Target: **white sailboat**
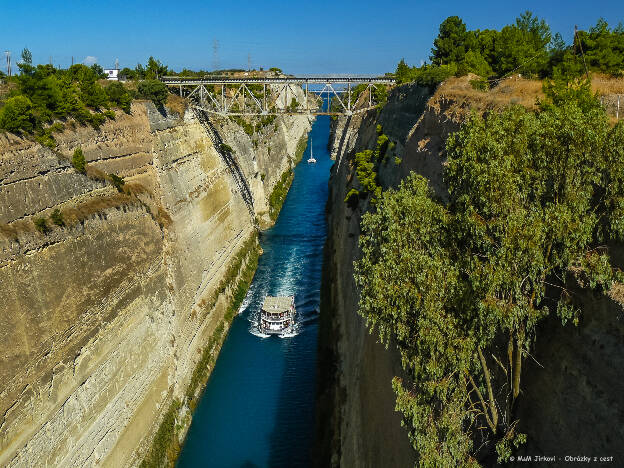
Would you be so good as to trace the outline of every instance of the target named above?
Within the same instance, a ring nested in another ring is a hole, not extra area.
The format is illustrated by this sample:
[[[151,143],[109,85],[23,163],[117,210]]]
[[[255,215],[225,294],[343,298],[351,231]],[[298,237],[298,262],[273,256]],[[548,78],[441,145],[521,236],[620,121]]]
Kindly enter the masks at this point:
[[[313,141],[311,138],[310,149],[310,158],[306,161],[309,163],[315,163],[317,162],[313,155]]]

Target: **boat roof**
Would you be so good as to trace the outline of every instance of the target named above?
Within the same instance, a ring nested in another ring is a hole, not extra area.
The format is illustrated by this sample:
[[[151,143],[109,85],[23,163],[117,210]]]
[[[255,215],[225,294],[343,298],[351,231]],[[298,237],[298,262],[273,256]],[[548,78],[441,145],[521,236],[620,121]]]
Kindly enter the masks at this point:
[[[263,304],[262,309],[268,312],[276,312],[288,310],[291,306],[293,302],[293,296],[266,296]]]

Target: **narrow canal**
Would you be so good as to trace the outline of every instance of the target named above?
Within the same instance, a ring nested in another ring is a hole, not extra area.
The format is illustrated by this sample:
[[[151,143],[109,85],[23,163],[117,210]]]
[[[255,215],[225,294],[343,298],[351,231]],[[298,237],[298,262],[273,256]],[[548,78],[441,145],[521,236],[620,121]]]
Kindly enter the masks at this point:
[[[198,405],[178,462],[178,467],[248,468],[257,467],[306,467],[311,465],[310,451],[314,430],[314,407],[318,318],[323,246],[326,235],[325,206],[328,194],[328,183],[331,161],[326,147],[329,134],[329,116],[318,116],[310,134],[317,164],[308,164],[310,141],[301,162],[295,169],[295,177],[275,226],[262,234],[260,240],[264,253],[260,258],[259,265],[242,311],[234,320],[201,400]],[[275,336],[263,338],[253,333],[262,300],[267,295],[294,295],[299,319],[295,336],[285,338]]]

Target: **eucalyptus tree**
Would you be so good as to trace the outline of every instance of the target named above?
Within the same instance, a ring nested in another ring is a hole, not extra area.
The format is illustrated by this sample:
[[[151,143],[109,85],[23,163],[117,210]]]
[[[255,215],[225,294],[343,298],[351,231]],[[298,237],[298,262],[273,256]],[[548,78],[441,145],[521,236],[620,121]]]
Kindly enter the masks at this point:
[[[447,142],[448,163],[444,175],[449,195],[445,202],[435,197],[426,179],[413,173],[397,189],[383,192],[374,211],[363,215],[362,258],[356,262],[356,282],[360,290],[359,312],[386,345],[393,343],[400,349],[405,375],[393,380],[397,403],[422,466],[475,466],[488,457],[497,456],[500,461],[507,460],[515,447],[527,439],[517,431],[516,400],[521,397],[523,363],[531,351],[537,324],[550,314],[558,314],[562,323],[579,321],[582,316],[573,299],[572,289],[576,283],[605,291],[622,275],[611,263],[606,242],[624,235],[624,124],[612,126],[586,83],[572,87],[557,82],[545,85],[547,97],[534,112],[517,106],[485,117],[475,114]]]

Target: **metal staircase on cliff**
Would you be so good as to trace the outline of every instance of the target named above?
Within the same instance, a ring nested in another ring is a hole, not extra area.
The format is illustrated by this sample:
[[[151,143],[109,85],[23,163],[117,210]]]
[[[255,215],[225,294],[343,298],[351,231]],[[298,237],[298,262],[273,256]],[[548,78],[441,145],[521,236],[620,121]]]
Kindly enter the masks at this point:
[[[210,138],[216,150],[226,165],[248,209],[253,225],[258,228],[255,214],[253,196],[246,179],[239,165],[234,156],[230,147],[224,143],[219,133],[210,120],[203,109],[192,107],[194,115],[206,131]]]

